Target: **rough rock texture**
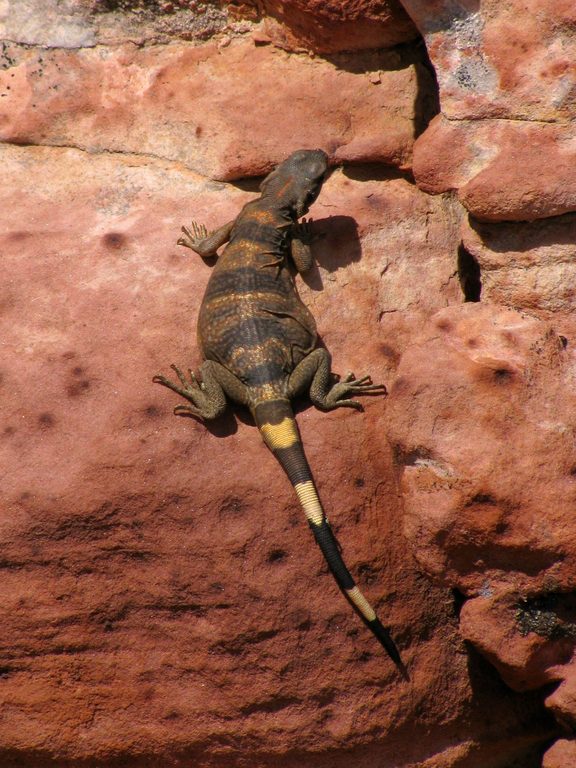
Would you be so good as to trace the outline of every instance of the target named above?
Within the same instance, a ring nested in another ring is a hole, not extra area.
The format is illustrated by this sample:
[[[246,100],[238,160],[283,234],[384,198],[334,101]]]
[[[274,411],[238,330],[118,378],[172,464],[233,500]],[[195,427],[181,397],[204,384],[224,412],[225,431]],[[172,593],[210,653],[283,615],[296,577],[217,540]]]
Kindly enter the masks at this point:
[[[477,0],[438,0],[432,3],[421,0],[405,0],[404,5],[423,34],[438,78],[442,116],[437,118],[433,129],[420,138],[416,146],[414,172],[420,188],[433,193],[455,189],[463,205],[474,215],[485,220],[526,220],[561,214],[576,208],[575,142],[576,68],[575,7],[572,1],[538,0],[489,0],[480,4]]]
[[[573,689],[576,669],[572,660],[576,638],[576,527],[572,513],[575,504],[576,360],[572,346],[548,324],[537,318],[497,306],[472,303],[439,311],[402,357],[388,404],[386,427],[402,470],[405,536],[413,542],[416,558],[426,571],[464,596],[460,623],[462,634],[495,666],[507,684],[516,690],[538,689],[548,683],[564,682],[546,701],[562,723],[571,722],[575,712]]]
[[[414,172],[420,188],[433,194],[457,189],[459,201],[477,218],[488,221],[514,220],[521,221],[559,215],[576,209],[576,128],[573,123],[547,123],[484,119],[471,121],[453,120],[439,115],[415,147]]]
[[[573,657],[576,632],[574,493],[574,358],[574,263],[576,235],[575,116],[576,80],[575,4],[543,0],[494,2],[405,0],[404,5],[423,35],[439,83],[440,111],[414,145],[413,172],[419,188],[432,194],[453,191],[470,215],[462,218],[459,275],[466,298],[475,303],[442,311],[432,319],[402,357],[389,404],[389,436],[396,443],[404,493],[404,530],[422,567],[461,596],[460,628],[463,636],[493,664],[507,685],[517,690],[547,690],[546,705],[560,724],[572,734],[576,720],[576,677]],[[574,742],[561,739],[545,754],[543,767],[571,768],[574,764]]]
[[[0,351],[2,503],[0,510],[0,764],[9,768],[243,768],[573,768],[576,719],[574,466],[574,322],[573,9],[569,2],[403,2],[414,25],[395,2],[202,3],[195,0],[5,0],[0,3],[0,149],[4,190],[0,216]],[[298,417],[309,459],[333,525],[363,589],[392,628],[412,677],[404,683],[335,589],[283,474],[240,409],[210,427],[171,416],[177,399],[150,382],[172,362],[196,365],[194,324],[210,266],[174,244],[181,224],[195,218],[211,227],[230,219],[256,193],[260,174],[298,147],[323,147],[337,166],[313,209],[318,267],[298,285],[339,371],[368,372],[391,388],[390,397],[370,400],[364,413],[320,413],[300,403]],[[438,105],[435,84],[416,27],[424,34],[438,78],[442,113],[427,125]]]
[[[101,45],[114,45],[129,41],[137,45],[156,43],[169,43],[174,39],[201,40],[227,31],[242,31],[244,26],[229,19],[222,4],[191,0],[88,0],[9,0],[3,0],[0,6],[0,39],[27,45],[73,49]]]
[[[542,768],[565,768],[576,763],[576,742],[562,739],[557,741],[546,753],[542,764]]]
[[[251,194],[205,180],[170,163],[52,148],[2,148],[2,164],[7,191],[4,227],[3,349],[12,355],[3,359],[3,466],[11,468],[4,481],[2,612],[2,763],[9,766],[11,754],[35,755],[36,765],[82,759],[127,765],[172,764],[201,766],[344,765],[460,766],[503,765],[502,756],[526,755],[552,731],[539,709],[539,699],[509,693],[463,651],[450,595],[419,576],[397,526],[398,501],[384,429],[384,402],[371,401],[364,415],[307,411],[298,414],[306,446],[332,521],[363,586],[391,624],[412,674],[406,685],[351,614],[326,573],[288,485],[252,427],[230,417],[211,428],[170,415],[174,399],[150,383],[152,373],[195,360],[192,328],[209,268],[173,245],[179,226],[192,213],[211,224],[228,219]],[[399,297],[396,312],[382,297],[382,271],[390,291],[403,280],[394,252],[382,266],[383,211],[391,244],[401,244],[408,210],[421,222],[413,233],[427,233],[437,264],[427,263],[426,285],[437,285],[425,303],[416,291],[413,302],[424,315],[460,297],[447,247],[454,230],[441,198],[429,199],[404,180],[358,181],[340,172],[332,176],[313,214],[327,234],[318,253],[321,266],[301,292],[320,320],[322,333],[339,369],[385,371],[396,353],[384,344],[408,298]],[[418,270],[421,244],[408,241],[405,255]],[[414,728],[428,732],[426,740],[409,738]],[[367,238],[361,261],[357,236]]]
[[[251,0],[245,3],[239,0],[237,4],[245,8],[256,7],[264,11],[264,33],[275,44],[288,50],[310,49],[319,53],[385,48],[413,40],[419,36],[418,31],[400,4],[397,0],[328,0]]]
[[[104,51],[97,47],[74,51],[5,46],[3,56],[5,69],[0,74],[0,139],[10,142],[73,146],[92,152],[110,151],[139,153],[182,162],[192,169],[214,179],[233,179],[265,173],[296,148],[320,146],[330,150],[338,161],[380,162],[401,168],[410,167],[416,124],[423,119],[430,106],[419,97],[419,90],[431,81],[427,71],[417,60],[418,54],[364,55],[360,73],[327,61],[293,57],[271,46],[256,47],[250,39],[238,39],[222,49],[214,41],[194,47],[184,44],[140,48],[128,43]]]
[[[561,333],[569,334],[573,331],[576,306],[576,213],[563,215],[533,222],[508,222],[486,223],[465,219],[462,226],[462,240],[464,248],[475,259],[480,271],[482,300],[503,304],[530,311],[545,319],[551,319]]]

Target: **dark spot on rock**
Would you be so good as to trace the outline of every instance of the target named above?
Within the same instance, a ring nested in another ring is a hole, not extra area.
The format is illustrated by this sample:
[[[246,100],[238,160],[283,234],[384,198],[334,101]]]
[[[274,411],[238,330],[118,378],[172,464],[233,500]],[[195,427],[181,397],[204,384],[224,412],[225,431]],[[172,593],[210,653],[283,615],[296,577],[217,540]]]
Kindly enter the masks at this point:
[[[14,435],[16,433],[16,429],[15,427],[11,425],[7,425],[3,430],[3,434],[9,437],[10,436]]]
[[[246,511],[246,504],[242,499],[236,498],[225,499],[219,511],[221,518],[234,517],[241,517]]]
[[[409,449],[404,446],[397,444],[393,448],[395,462],[400,465],[407,466],[416,466],[418,463],[432,460],[432,454],[430,450],[422,446],[418,446],[412,449]]]
[[[497,524],[495,528],[495,533],[498,535],[502,535],[506,532],[508,528],[507,524],[503,521],[502,521],[498,523]]]
[[[495,500],[490,494],[478,493],[471,500],[471,504],[495,504]]]
[[[375,569],[372,565],[367,563],[362,563],[357,568],[357,572],[361,581],[367,585],[371,585],[377,581],[377,574]]]
[[[48,428],[53,427],[55,423],[54,415],[48,412],[44,412],[39,415],[38,420],[39,425],[43,428]]]
[[[125,235],[117,232],[109,232],[102,237],[102,241],[105,247],[109,249],[116,250],[120,248],[125,244],[127,239]]]
[[[453,325],[452,324],[449,320],[444,319],[443,320],[439,320],[436,324],[437,328],[443,331],[447,332],[451,330],[452,330]]]
[[[302,631],[307,631],[311,629],[312,623],[309,617],[300,622],[296,625],[298,629]]]
[[[196,138],[200,138],[201,137],[203,133],[203,129],[201,126],[197,126],[195,130],[195,134]]]
[[[395,363],[399,362],[400,354],[396,350],[387,344],[380,344],[380,350],[383,356]]]
[[[67,360],[71,359],[75,357],[76,357],[76,353],[73,351],[68,351],[62,354],[62,359]]]
[[[21,493],[19,499],[21,501],[25,501],[29,500],[32,496],[31,492],[25,491]]]
[[[559,339],[561,344],[564,349],[566,349],[568,345],[568,340],[565,336],[561,335],[559,335]]]
[[[356,478],[354,482],[355,487],[359,488],[363,488],[365,486],[365,482],[364,479],[359,477],[360,478]]]
[[[31,237],[32,233],[24,231],[15,231],[8,234],[8,240],[14,242],[19,242]]]
[[[507,330],[503,331],[502,332],[502,337],[508,342],[512,345],[517,346],[518,344],[518,338],[516,334],[511,331]]]
[[[286,559],[287,555],[286,551],[279,549],[273,549],[268,555],[267,559],[269,563],[274,563],[281,562]]]
[[[555,640],[567,638],[573,641],[576,637],[576,623],[571,619],[574,615],[574,593],[560,594],[549,593],[527,598],[520,601],[516,612],[516,622],[521,634],[525,636],[532,632],[549,640]],[[569,652],[571,656],[573,648],[571,643]]]
[[[469,338],[466,342],[467,346],[470,348],[477,348],[479,343],[477,339],[475,338]]]
[[[400,393],[405,392],[410,389],[410,381],[407,377],[403,376],[399,376],[394,380],[391,390],[396,394]]]
[[[160,415],[160,411],[157,406],[153,405],[149,405],[144,411],[144,412],[147,417],[154,418],[158,417]]]
[[[66,389],[66,391],[69,397],[76,397],[84,393],[90,389],[91,385],[88,380],[82,380],[69,385]]]
[[[298,698],[287,696],[279,696],[277,695],[271,698],[251,703],[242,707],[240,711],[242,715],[247,716],[254,715],[260,713],[275,713],[300,703]]]
[[[495,370],[493,376],[495,381],[500,384],[505,384],[510,382],[513,378],[513,373],[511,370],[504,368],[500,368]]]
[[[77,377],[78,377],[84,374],[84,370],[81,366],[77,366],[72,369],[72,374]]]
[[[336,691],[332,688],[326,688],[321,690],[316,694],[312,696],[313,700],[317,702],[321,707],[327,706],[333,702],[336,696]],[[363,661],[362,657],[365,653],[369,659],[372,655],[367,652],[361,652],[359,660]]]

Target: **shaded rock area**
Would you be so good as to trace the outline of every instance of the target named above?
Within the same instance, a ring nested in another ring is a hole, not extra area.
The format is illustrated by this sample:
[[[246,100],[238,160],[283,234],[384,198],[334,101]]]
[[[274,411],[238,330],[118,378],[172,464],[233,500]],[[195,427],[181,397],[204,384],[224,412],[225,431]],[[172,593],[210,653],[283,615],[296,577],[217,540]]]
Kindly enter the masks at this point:
[[[188,0],[6,0],[0,4],[0,155],[2,162],[0,325],[1,460],[0,764],[9,768],[348,768],[574,768],[576,597],[574,283],[574,12],[572,2],[374,0],[210,3]],[[199,363],[194,324],[211,265],[175,244],[181,225],[195,219],[213,228],[234,217],[275,163],[300,147],[325,149],[334,168],[312,212],[317,266],[297,284],[339,372],[369,373],[389,388],[389,397],[369,399],[362,413],[316,411],[303,399],[296,415],[320,493],[351,569],[396,639],[411,679],[404,681],[338,592],[320,557],[289,485],[241,408],[208,426],[171,415],[177,399],[150,382],[154,374]]]

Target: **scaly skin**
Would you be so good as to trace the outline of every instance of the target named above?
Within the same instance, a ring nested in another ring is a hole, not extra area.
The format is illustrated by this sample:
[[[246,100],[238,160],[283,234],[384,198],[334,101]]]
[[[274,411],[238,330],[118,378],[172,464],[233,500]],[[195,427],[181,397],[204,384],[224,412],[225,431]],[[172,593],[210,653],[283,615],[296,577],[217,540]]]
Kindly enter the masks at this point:
[[[320,150],[299,150],[282,163],[261,184],[261,197],[247,204],[236,219],[211,233],[194,222],[190,228],[183,227],[179,244],[189,247],[204,257],[213,256],[222,245],[228,243],[212,272],[199,313],[198,340],[204,358],[200,383],[190,370],[187,377],[173,365],[179,385],[159,375],[153,379],[189,400],[190,405],[177,405],[175,412],[210,421],[225,411],[228,398],[249,408],[266,444],[273,451],[294,487],[317,542],[342,592],[406,677],[406,672],[395,644],[354,581],[340,556],[340,549],[324,513],[305,456],[290,401],[307,390],[314,405],[325,411],[340,407],[362,408],[354,396],[386,393],[382,385],[373,385],[368,375],[358,380],[351,374],[334,384],[330,355],[325,349],[316,348],[317,334],[314,318],[299,298],[290,269],[290,260],[301,273],[312,267],[310,244],[314,238],[306,220],[298,224],[320,192],[328,167],[326,154]]]

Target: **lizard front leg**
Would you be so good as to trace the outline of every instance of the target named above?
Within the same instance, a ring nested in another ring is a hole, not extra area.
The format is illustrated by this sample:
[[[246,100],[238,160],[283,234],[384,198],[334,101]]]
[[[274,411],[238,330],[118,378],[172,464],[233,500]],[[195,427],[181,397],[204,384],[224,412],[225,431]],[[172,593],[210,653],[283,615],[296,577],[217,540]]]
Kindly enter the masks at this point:
[[[327,411],[342,407],[347,407],[362,410],[361,403],[349,397],[350,395],[381,394],[386,394],[386,386],[379,384],[373,384],[369,376],[364,376],[357,380],[351,372],[340,381],[334,383],[333,376],[331,372],[331,357],[327,350],[318,347],[299,363],[289,377],[288,386],[288,397],[292,398],[304,392],[309,388],[310,399],[315,406],[321,410]]]
[[[205,226],[194,221],[191,224],[190,228],[183,226],[181,229],[183,235],[178,239],[177,244],[190,248],[202,257],[207,258],[212,257],[217,255],[217,250],[229,240],[231,231],[236,220],[234,220],[209,233]]]
[[[314,234],[311,229],[312,219],[309,220],[303,219],[301,223],[293,225],[291,229],[291,239],[290,244],[291,252],[291,256],[298,272],[301,273],[308,271],[312,266],[313,262],[312,252],[310,246],[313,242],[323,237],[323,234]]]

